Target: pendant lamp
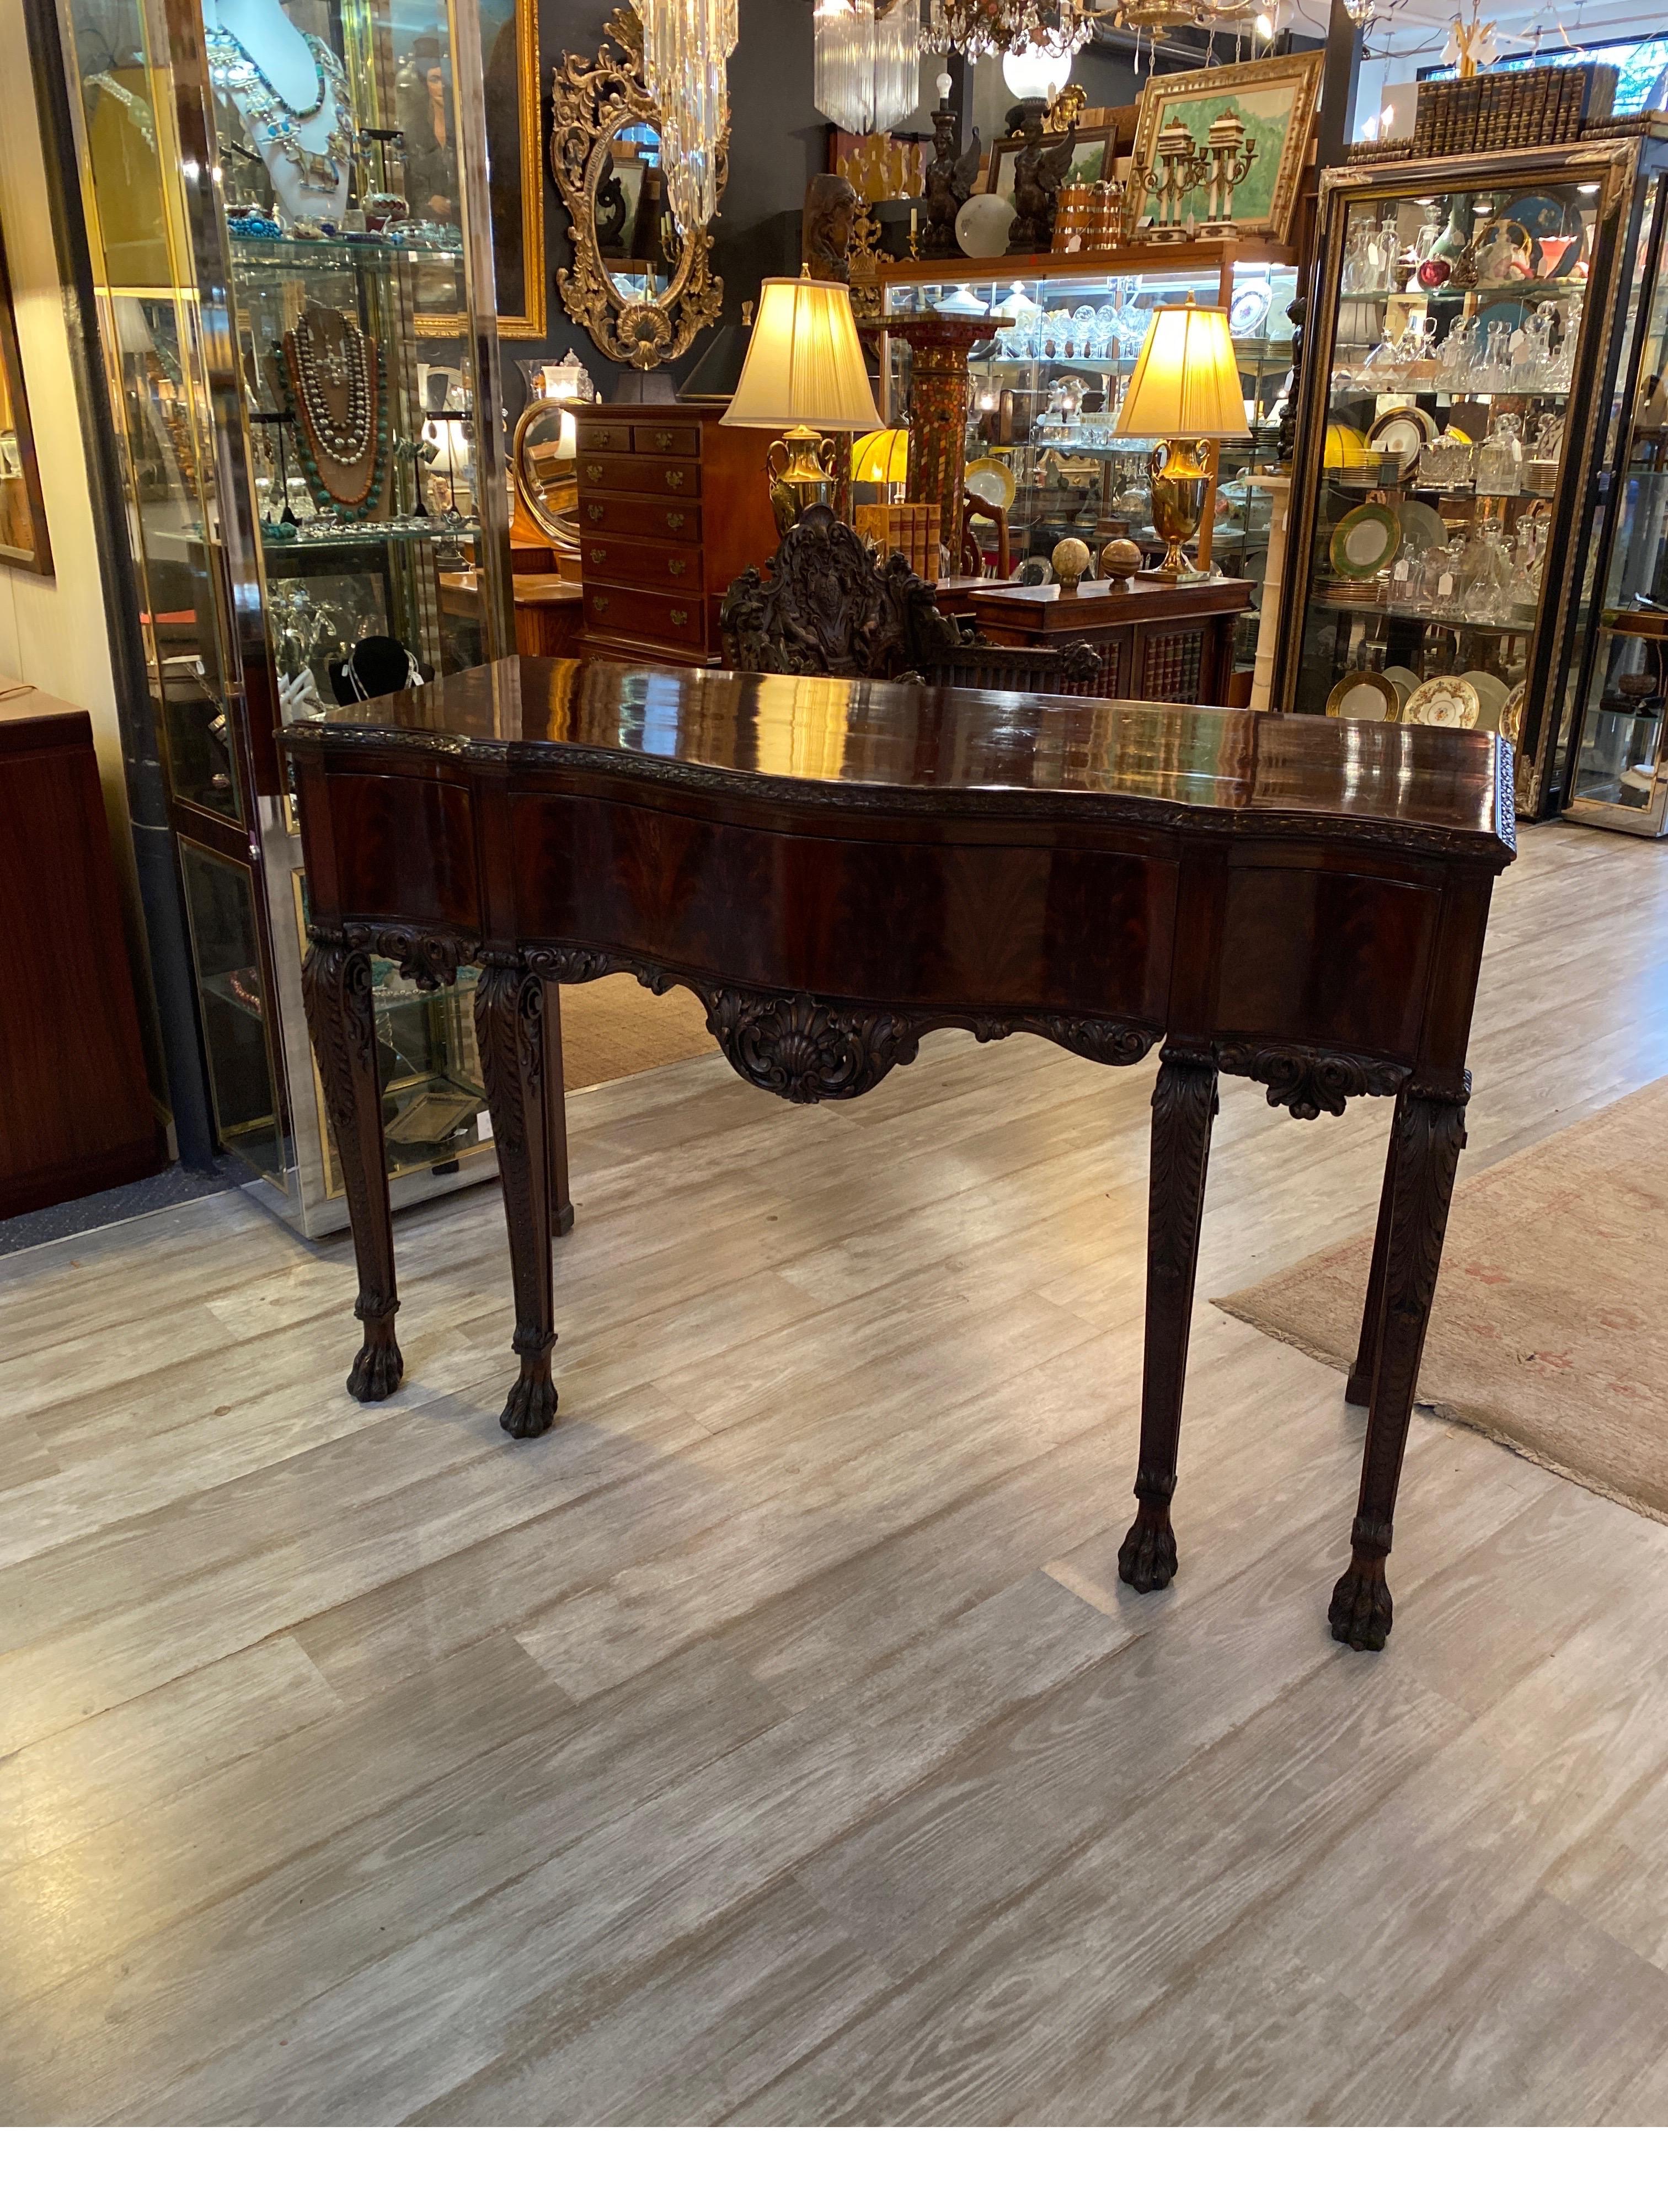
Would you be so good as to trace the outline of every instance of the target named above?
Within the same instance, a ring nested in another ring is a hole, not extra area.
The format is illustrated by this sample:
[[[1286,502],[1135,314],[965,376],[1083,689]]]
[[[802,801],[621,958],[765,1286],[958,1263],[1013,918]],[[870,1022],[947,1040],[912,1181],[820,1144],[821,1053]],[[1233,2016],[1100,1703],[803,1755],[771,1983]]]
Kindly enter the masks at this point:
[[[840,129],[858,137],[890,131],[908,118],[920,103],[921,0],[819,0],[813,16],[815,105]]]

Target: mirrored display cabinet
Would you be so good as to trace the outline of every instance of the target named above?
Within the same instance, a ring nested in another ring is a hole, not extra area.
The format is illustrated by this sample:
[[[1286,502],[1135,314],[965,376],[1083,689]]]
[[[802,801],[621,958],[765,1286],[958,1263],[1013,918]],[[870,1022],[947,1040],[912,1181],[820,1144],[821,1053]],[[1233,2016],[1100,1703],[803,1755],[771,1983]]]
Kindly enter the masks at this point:
[[[343,1225],[345,1204],[305,1026],[300,985],[306,907],[297,822],[272,740],[276,724],[513,651],[506,482],[485,173],[479,13],[464,0],[65,0],[66,49],[113,410],[122,447],[147,660],[197,974],[202,1028],[220,1137],[275,1207],[310,1236]],[[375,963],[378,1051],[396,1205],[494,1169],[468,1004],[473,976],[431,996],[382,959]]]
[[[1649,271],[1649,300],[1641,314],[1636,359],[1628,365],[1609,432],[1605,462],[1610,511],[1608,542],[1597,550],[1603,588],[1575,721],[1575,756],[1564,809],[1570,818],[1649,837],[1662,836],[1668,820],[1668,194],[1653,230],[1641,234],[1640,252]]]
[[[1045,273],[1001,262],[901,265],[883,295],[888,316],[931,310],[1010,322],[971,353],[966,488],[1005,511],[1010,562],[1049,556],[1061,538],[1079,537],[1096,553],[1109,538],[1131,537],[1153,562],[1163,550],[1151,522],[1148,470],[1151,439],[1118,439],[1113,430],[1119,404],[1156,307],[1196,300],[1228,309],[1246,405],[1246,441],[1222,447],[1208,556],[1228,575],[1264,579],[1271,520],[1268,494],[1245,480],[1276,458],[1280,407],[1291,368],[1295,268],[1200,246],[1052,257]],[[891,422],[905,419],[910,404],[907,343],[887,339],[881,410]],[[1240,622],[1234,660],[1248,675],[1256,651],[1255,614]],[[992,544],[991,526],[974,523],[981,544]],[[1249,257],[1260,250],[1249,240],[1236,253]]]
[[[1649,137],[1329,172],[1322,179],[1313,325],[1306,334],[1277,700],[1302,712],[1503,731],[1514,743],[1519,814],[1534,817],[1557,804],[1568,779],[1571,734],[1593,635],[1601,554],[1616,520],[1615,453],[1644,320],[1663,149]]]

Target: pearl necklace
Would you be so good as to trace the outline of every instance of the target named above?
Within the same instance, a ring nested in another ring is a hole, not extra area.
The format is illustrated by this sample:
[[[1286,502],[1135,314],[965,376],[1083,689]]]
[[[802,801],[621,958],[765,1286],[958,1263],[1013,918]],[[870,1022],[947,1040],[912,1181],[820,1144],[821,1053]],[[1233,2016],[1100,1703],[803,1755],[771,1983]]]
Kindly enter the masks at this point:
[[[311,319],[304,314],[294,329],[294,343],[309,436],[330,459],[343,468],[355,466],[365,459],[372,428],[371,386],[373,381],[369,342],[355,325],[344,321],[340,345],[325,344],[321,374],[319,342]],[[337,418],[325,389],[325,379],[347,386],[346,420]]]
[[[306,187],[327,193],[334,191],[341,181],[341,165],[352,152],[351,106],[345,68],[330,46],[312,34],[304,34],[318,72],[318,97],[306,108],[290,108],[236,36],[217,25],[204,33],[211,80],[216,89],[234,103],[246,118],[264,160],[281,153],[296,167]],[[332,101],[332,124],[324,151],[318,153],[301,144],[297,126],[318,114],[329,100]]]

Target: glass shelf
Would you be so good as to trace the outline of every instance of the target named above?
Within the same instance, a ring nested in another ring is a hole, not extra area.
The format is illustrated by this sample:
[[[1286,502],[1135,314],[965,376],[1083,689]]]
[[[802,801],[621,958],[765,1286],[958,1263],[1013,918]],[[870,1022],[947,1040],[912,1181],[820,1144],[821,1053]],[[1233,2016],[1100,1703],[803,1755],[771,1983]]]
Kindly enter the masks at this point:
[[[463,258],[461,241],[452,245],[392,242],[374,234],[343,234],[316,240],[289,238],[255,238],[232,234],[229,240],[233,267],[247,276],[272,270],[288,276],[342,272],[362,264],[399,264],[460,268]]]
[[[305,552],[330,548],[396,545],[402,544],[443,545],[451,542],[464,550],[480,536],[480,523],[471,517],[457,523],[441,524],[432,518],[397,517],[320,527],[303,523],[294,535],[277,535],[270,521],[261,523],[262,537],[268,553],[297,551]]]

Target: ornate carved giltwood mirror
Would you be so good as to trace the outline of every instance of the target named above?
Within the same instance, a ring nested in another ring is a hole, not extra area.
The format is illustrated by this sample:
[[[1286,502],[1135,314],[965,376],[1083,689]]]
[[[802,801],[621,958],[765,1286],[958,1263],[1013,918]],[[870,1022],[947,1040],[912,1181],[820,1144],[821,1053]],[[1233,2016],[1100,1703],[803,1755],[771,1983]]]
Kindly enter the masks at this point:
[[[550,162],[555,180],[568,212],[573,267],[558,275],[564,307],[610,357],[647,372],[681,355],[720,313],[723,286],[710,270],[710,234],[681,233],[662,197],[658,112],[642,82],[641,27],[634,11],[622,8],[609,18],[604,42],[596,60],[565,54],[554,71]],[[717,183],[721,192],[727,167],[727,138],[718,151]]]

